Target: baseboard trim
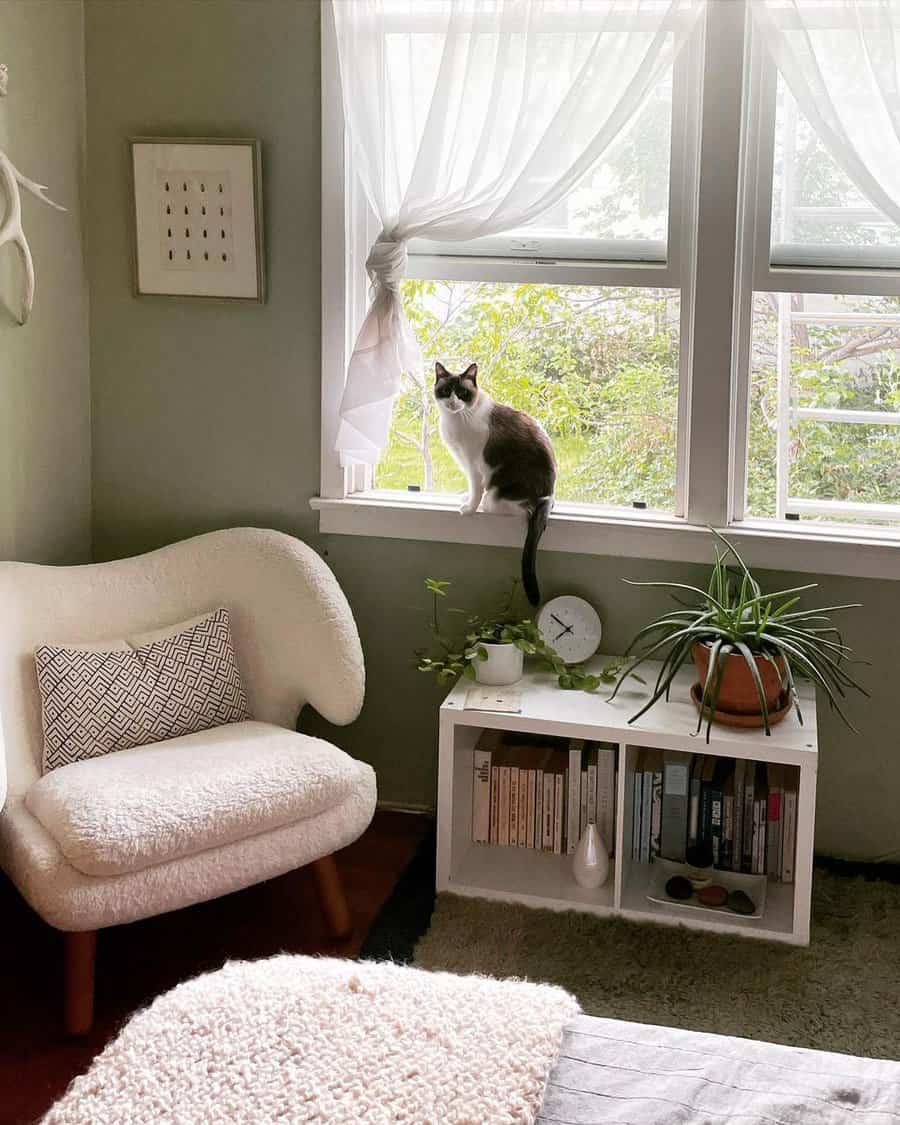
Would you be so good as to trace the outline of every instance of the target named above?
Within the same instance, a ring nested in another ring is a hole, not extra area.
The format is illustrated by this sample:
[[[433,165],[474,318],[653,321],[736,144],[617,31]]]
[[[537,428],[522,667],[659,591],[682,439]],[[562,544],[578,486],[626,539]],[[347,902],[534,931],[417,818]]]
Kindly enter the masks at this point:
[[[402,802],[384,801],[378,800],[376,807],[378,811],[405,813],[405,814],[433,817],[437,814],[434,806]]]

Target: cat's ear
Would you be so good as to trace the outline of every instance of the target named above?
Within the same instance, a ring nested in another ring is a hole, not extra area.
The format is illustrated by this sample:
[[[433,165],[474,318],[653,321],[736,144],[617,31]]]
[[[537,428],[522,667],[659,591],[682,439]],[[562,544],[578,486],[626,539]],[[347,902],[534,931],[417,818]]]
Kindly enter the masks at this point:
[[[440,361],[436,361],[435,366],[435,376],[436,380],[447,377],[448,373],[446,369]]]
[[[477,373],[478,369],[476,363],[472,363],[466,370],[463,377],[469,380],[474,384],[477,385]]]

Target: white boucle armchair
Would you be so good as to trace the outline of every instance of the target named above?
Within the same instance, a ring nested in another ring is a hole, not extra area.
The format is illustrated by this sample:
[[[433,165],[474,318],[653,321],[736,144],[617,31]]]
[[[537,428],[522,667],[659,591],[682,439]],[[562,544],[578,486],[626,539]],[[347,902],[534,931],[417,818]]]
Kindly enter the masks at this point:
[[[277,531],[242,528],[210,533],[123,561],[72,567],[0,562],[0,757],[5,763],[9,791],[0,816],[0,864],[35,911],[65,935],[67,1030],[85,1032],[92,1023],[95,931],[205,901],[311,863],[325,915],[336,937],[349,929],[349,916],[332,854],[358,837],[371,822],[377,796],[373,770],[326,743],[295,732],[299,711],[309,702],[332,724],[352,723],[362,707],[365,665],[350,607],[330,570],[309,546]],[[40,780],[42,748],[41,710],[33,654],[39,643],[97,643],[173,624],[223,606],[229,610],[235,650],[253,720],[61,767]],[[116,818],[118,792],[130,816]],[[66,813],[52,819],[46,808]]]

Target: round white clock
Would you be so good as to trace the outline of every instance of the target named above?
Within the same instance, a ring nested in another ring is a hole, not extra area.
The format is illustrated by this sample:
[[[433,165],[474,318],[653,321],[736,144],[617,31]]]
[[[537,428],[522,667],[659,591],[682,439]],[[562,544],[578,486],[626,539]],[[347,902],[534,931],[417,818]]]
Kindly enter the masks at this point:
[[[576,664],[586,660],[596,652],[601,640],[602,630],[601,621],[596,611],[585,599],[572,595],[564,595],[552,599],[543,606],[537,617],[536,624],[544,641],[568,664]]]

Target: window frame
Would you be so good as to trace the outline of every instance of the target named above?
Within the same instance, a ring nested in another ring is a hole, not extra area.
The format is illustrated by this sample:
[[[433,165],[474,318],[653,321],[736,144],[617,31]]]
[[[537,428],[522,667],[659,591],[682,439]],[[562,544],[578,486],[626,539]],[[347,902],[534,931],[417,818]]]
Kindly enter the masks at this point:
[[[843,525],[803,525],[744,518],[746,446],[753,289],[839,293],[870,292],[873,272],[900,294],[900,271],[772,266],[769,260],[772,184],[763,173],[774,152],[774,90],[769,65],[751,32],[746,0],[711,5],[675,65],[666,262],[578,261],[410,254],[409,277],[677,288],[682,292],[675,514],[559,502],[552,513],[543,547],[567,552],[706,562],[709,558],[708,526],[727,531],[763,567],[900,579],[900,537]],[[507,517],[484,514],[460,518],[454,497],[375,491],[369,465],[342,467],[334,450],[346,365],[367,298],[363,263],[377,232],[356,179],[349,175],[331,0],[322,0],[322,384],[320,496],[311,499],[322,532],[519,547],[522,529]],[[771,100],[771,137],[761,125]]]

